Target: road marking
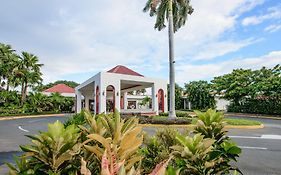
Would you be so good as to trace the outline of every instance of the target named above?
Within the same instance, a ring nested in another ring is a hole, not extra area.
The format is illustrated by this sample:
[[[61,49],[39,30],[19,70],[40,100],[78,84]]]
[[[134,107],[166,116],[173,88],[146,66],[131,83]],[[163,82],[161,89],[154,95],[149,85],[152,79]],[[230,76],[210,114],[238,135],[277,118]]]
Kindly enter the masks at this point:
[[[29,121],[27,122],[32,123],[44,120],[46,119],[36,119],[34,120]]]
[[[231,138],[235,138],[250,139],[268,139],[277,140],[281,140],[281,135],[262,135],[260,136],[228,136]]]
[[[20,130],[26,132],[30,132],[28,130],[24,129],[20,126],[18,126],[18,130],[19,128]]]
[[[262,150],[266,150],[269,148],[261,147],[257,147],[243,146],[237,146],[243,149],[253,149]]]

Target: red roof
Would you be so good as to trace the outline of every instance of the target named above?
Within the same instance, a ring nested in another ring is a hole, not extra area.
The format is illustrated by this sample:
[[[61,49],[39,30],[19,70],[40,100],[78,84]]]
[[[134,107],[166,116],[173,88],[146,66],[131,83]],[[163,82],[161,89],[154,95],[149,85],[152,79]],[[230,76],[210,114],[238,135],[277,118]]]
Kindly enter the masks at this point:
[[[58,84],[48,89],[44,90],[44,92],[48,92],[53,93],[57,92],[60,93],[75,93],[75,92],[74,88],[72,88],[64,84]]]
[[[144,76],[124,66],[120,65],[117,66],[106,72],[121,74],[129,75],[138,76],[144,77]]]

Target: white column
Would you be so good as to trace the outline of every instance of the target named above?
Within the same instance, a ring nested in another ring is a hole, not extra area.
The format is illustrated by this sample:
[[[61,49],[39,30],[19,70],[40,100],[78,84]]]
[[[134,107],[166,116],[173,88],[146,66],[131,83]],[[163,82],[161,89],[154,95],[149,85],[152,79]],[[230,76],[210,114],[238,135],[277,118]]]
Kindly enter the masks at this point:
[[[155,85],[156,84],[153,84],[152,89],[152,110],[156,112],[156,116],[157,115],[159,114],[158,107],[158,97],[156,97],[157,93],[157,89]]]
[[[120,113],[120,108],[121,110],[120,105],[121,90],[121,82],[120,81],[116,83],[115,86],[115,94],[112,95],[115,95],[115,107]]]
[[[127,92],[124,92],[124,97],[123,95],[124,103],[124,109],[126,110],[128,105],[127,94]]]
[[[88,93],[87,95],[84,96],[85,102],[85,110],[88,110],[89,112],[89,102],[90,98]]]
[[[82,98],[82,95],[80,91],[78,90],[76,90],[76,112],[79,113],[81,112],[82,105],[81,107],[82,100],[81,102]]]

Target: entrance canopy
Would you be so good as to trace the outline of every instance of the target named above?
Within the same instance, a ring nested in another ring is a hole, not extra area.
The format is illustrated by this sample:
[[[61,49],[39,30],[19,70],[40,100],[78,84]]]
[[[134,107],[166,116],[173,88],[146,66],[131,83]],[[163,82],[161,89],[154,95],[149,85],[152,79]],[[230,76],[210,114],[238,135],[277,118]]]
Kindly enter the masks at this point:
[[[122,113],[137,113],[145,113],[158,114],[160,110],[162,112],[167,112],[167,82],[164,80],[146,77],[124,66],[119,65],[106,72],[101,72],[90,78],[75,88],[76,100],[76,112],[80,112],[82,108],[89,110],[97,114],[111,112],[116,109]],[[145,94],[140,95],[138,94],[131,94],[132,91],[144,90],[142,89],[146,89],[149,91]]]

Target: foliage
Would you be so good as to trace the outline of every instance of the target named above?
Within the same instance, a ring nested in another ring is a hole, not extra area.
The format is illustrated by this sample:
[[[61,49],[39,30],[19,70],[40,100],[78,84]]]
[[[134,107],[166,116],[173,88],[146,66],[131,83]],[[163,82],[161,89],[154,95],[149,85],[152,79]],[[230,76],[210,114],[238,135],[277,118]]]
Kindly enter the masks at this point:
[[[83,111],[80,113],[75,114],[64,123],[65,128],[66,127],[70,125],[76,125],[76,126],[80,125],[84,125],[86,122],[84,111]]]
[[[276,98],[280,101],[281,87],[281,65],[277,65],[272,68],[266,68],[264,67],[258,70],[254,70],[248,69],[246,70],[242,69],[238,69],[234,70],[230,73],[222,76],[216,77],[212,80],[214,91],[215,89],[216,93],[221,95],[225,98],[231,100],[236,105],[241,105],[244,99],[249,99],[272,98]]]
[[[215,174],[213,171],[213,167],[215,163],[214,160],[210,159],[210,153],[212,152],[214,140],[209,138],[203,139],[205,138],[201,134],[197,134],[192,137],[188,136],[185,137],[179,134],[175,137],[180,143],[180,145],[174,146],[172,147],[174,151],[173,153],[177,159],[178,165],[182,174],[192,174],[196,175],[209,174]]]
[[[201,110],[205,110],[209,108],[214,108],[215,106],[215,101],[214,96],[212,93],[211,84],[210,84],[206,81],[193,81],[185,85],[185,91],[188,96],[188,101],[192,103],[191,108],[194,109]]]
[[[13,168],[12,169],[15,174],[21,174],[27,171],[32,171],[36,174],[74,174],[78,170],[75,164],[79,154],[81,145],[78,141],[79,135],[79,129],[72,125],[64,128],[63,124],[58,121],[54,123],[48,125],[48,132],[42,132],[38,135],[32,136],[26,136],[32,139],[32,145],[20,146],[24,154],[21,158],[23,159],[19,161],[29,165],[24,168],[20,165],[19,169]]]
[[[231,103],[227,108],[228,112],[245,113],[262,114],[266,114],[281,115],[281,99],[269,98],[262,98],[260,99],[246,99],[241,101],[240,104]]]
[[[138,120],[139,118],[139,123],[142,124],[164,124],[168,125],[179,124],[190,124],[191,122],[191,118],[187,117],[183,117],[174,119],[170,119],[168,120],[167,116],[137,116]],[[124,119],[132,118],[130,116],[123,116]]]
[[[215,112],[217,111],[210,109],[205,112],[195,111],[195,113],[198,119],[197,122],[195,129],[194,127],[194,132],[197,133],[201,133],[204,137],[205,138],[209,138],[217,140],[215,141],[219,143],[220,143],[229,137],[226,136],[226,132],[224,129],[225,124],[227,124],[224,121],[224,117],[223,113],[219,112]]]
[[[184,106],[183,105],[184,99],[182,97],[183,88],[181,87],[177,84],[175,84],[175,107],[177,110],[182,109],[183,109]],[[170,89],[168,84],[168,105],[169,107],[170,99],[169,101],[170,97]]]
[[[93,120],[94,124],[93,127],[93,132],[97,128],[96,125],[100,124],[100,126],[104,127],[105,131],[100,133],[94,132],[87,135],[87,139],[84,143],[84,147],[89,151],[95,155],[97,159],[101,160],[104,152],[109,155],[116,155],[114,158],[116,162],[122,162],[124,159],[124,165],[126,172],[131,170],[132,167],[141,160],[141,156],[139,155],[137,151],[143,142],[143,138],[141,132],[141,127],[138,126],[138,120],[135,118],[131,118],[127,120],[121,119],[120,114],[115,109],[113,116],[107,115],[101,115],[98,121]],[[114,161],[109,157],[110,161]]]
[[[230,142],[230,139],[226,134],[227,131],[225,131],[224,127],[226,123],[224,119],[224,115],[220,112],[216,112],[215,110],[210,109],[205,112],[203,113],[204,112],[195,111],[196,114],[198,118],[196,126],[194,129],[194,133],[201,134],[204,139],[211,139],[214,141],[212,147],[213,145],[214,150],[212,151],[210,155],[210,159],[214,160],[212,167],[213,171],[215,171],[211,173],[214,174],[220,172],[229,173],[230,170],[236,170],[240,172],[241,173],[239,169],[235,167],[230,164],[231,161],[237,161],[235,157],[239,157],[240,152],[241,154],[241,149],[234,144],[235,143]]]
[[[166,23],[168,11],[171,10],[169,7],[169,2],[172,1],[172,13],[173,17],[174,31],[176,31],[184,25],[187,19],[187,16],[192,14],[193,10],[193,9],[189,3],[191,1],[187,0],[165,0],[161,1],[155,0],[148,0],[143,10],[144,12],[148,12],[149,10],[149,15],[151,16],[155,16],[156,14],[156,21],[154,27],[156,29],[160,31],[167,26],[164,24]]]
[[[151,103],[152,99],[150,97],[146,96],[142,99],[142,100],[140,104],[142,106],[144,106]]]
[[[174,129],[167,128],[165,129],[161,129],[156,132],[155,136],[151,137],[146,136],[144,140],[144,146],[141,150],[141,152],[144,158],[143,158],[141,166],[143,170],[143,173],[146,174],[152,172],[154,167],[165,160],[169,159],[171,151],[172,151],[171,146],[178,144],[178,140],[177,142],[176,137],[177,131]]]
[[[74,104],[74,99],[71,97],[64,97],[59,94],[52,94],[51,96],[47,96],[41,93],[35,92],[30,93],[27,97],[27,99],[23,105],[20,104],[20,95],[15,91],[9,91],[3,90],[5,91],[0,91],[0,109],[1,115],[8,115],[29,114],[33,114],[60,112],[71,112]]]
[[[42,91],[52,87],[58,84],[64,84],[70,87],[74,88],[79,85],[79,84],[73,81],[61,80],[59,80],[52,83],[49,83],[45,85],[40,85],[35,87],[34,89],[37,91]]]
[[[183,118],[191,118],[190,114],[188,112],[182,111],[176,111],[176,116],[180,118],[182,117]],[[158,114],[160,115],[158,116],[167,116],[170,114],[162,112]]]

